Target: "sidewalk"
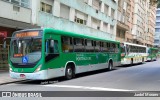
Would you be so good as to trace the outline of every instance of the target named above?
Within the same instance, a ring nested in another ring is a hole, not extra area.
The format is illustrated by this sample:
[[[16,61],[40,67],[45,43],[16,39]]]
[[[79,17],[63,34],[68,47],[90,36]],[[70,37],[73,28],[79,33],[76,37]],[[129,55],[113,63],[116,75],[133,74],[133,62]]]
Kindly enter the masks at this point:
[[[1,71],[0,69],[0,85],[9,84],[7,83],[12,83],[20,81],[24,80],[22,79],[13,79],[9,76],[9,72],[7,71]]]

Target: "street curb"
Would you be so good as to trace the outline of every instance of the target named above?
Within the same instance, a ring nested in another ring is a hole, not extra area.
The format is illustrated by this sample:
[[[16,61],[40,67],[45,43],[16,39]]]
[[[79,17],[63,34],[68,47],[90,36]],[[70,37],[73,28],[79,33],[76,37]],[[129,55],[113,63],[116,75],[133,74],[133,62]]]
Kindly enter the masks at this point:
[[[19,80],[17,81],[12,81],[8,82],[0,83],[0,86],[3,85],[14,83],[26,81],[28,80]]]

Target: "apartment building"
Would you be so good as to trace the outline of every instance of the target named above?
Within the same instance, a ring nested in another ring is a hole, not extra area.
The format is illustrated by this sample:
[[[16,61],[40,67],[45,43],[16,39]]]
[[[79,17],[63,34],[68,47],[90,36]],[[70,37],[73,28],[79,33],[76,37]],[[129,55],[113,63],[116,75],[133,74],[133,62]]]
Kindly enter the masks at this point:
[[[149,6],[148,19],[148,31],[146,28],[147,36],[145,40],[145,45],[150,47],[154,46],[154,40],[155,34],[156,20],[156,6]]]
[[[115,40],[116,32],[116,27],[117,19],[116,21],[117,11],[117,7],[118,5],[116,0],[32,0],[33,15],[32,18],[33,24],[36,25],[43,27],[51,27],[57,29],[73,32],[80,34],[91,35],[96,37],[108,39],[113,40]]]
[[[150,5],[150,0],[119,0],[118,3],[118,5],[117,28],[116,40],[120,41],[121,42],[129,42],[144,45],[149,46],[153,46],[154,35],[155,29],[154,31],[155,25],[155,20],[156,16],[155,15],[156,7],[152,5]]]
[[[156,21],[155,34],[154,44],[156,47],[160,47],[160,8],[157,8],[156,13]]]
[[[118,14],[117,19],[117,27],[116,36],[116,40],[120,41],[121,42],[126,42],[124,41],[131,42],[132,42],[132,35],[130,31],[130,27],[133,27],[130,25],[131,15],[132,17],[131,12],[131,2],[133,2],[133,0],[132,1],[130,0],[119,0],[118,3],[118,9],[117,14],[118,12],[117,16]]]

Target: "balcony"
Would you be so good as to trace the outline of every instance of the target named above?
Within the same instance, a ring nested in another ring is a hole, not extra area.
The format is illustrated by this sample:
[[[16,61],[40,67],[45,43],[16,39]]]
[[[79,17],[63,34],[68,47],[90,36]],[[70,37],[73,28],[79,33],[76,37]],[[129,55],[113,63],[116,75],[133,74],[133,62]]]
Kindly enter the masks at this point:
[[[122,42],[120,43],[126,42],[124,38],[116,37],[116,41]]]
[[[123,23],[119,21],[117,21],[117,26],[126,30],[127,32],[129,30],[129,26],[124,23]]]
[[[133,39],[139,42],[143,43],[144,40],[143,37],[135,35],[134,34]]]
[[[7,19],[9,19],[23,22],[27,23],[31,23],[31,9],[23,7],[16,5],[13,4],[8,2],[2,1],[0,0],[0,8],[1,6],[0,13],[0,17]],[[7,9],[4,9],[5,8]]]
[[[133,35],[131,33],[127,32],[126,33],[126,38],[130,39],[131,41],[133,39]]]

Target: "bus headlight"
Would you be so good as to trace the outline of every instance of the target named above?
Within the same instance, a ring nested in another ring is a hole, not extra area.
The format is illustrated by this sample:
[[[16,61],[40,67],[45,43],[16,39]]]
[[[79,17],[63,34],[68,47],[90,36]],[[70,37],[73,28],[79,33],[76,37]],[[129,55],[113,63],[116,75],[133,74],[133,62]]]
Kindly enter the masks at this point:
[[[9,72],[10,70],[12,73],[12,69],[10,64],[8,64],[9,68]]]
[[[9,71],[12,72],[12,68],[10,66]]]
[[[40,70],[42,66],[43,65],[39,65],[35,71],[33,72],[36,72],[40,71]]]

